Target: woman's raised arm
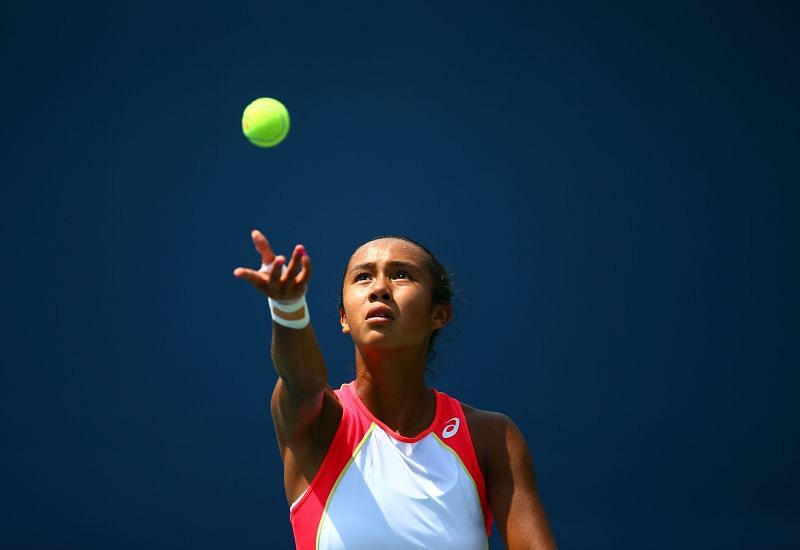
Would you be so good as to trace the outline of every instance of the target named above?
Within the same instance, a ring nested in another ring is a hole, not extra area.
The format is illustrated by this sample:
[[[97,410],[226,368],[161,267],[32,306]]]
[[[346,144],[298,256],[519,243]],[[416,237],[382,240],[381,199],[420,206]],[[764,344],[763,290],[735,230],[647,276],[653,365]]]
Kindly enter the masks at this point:
[[[279,378],[276,384],[272,399],[272,412],[281,450],[294,440],[306,438],[323,411],[323,397],[329,386],[325,362],[310,323],[301,328],[290,328],[273,320],[271,356]],[[256,249],[261,256],[262,270],[257,270],[241,267],[234,270],[233,275],[247,281],[273,301],[288,302],[304,298],[311,275],[311,261],[302,245],[296,245],[288,264],[284,256],[274,254],[266,237],[259,230],[253,230],[251,236]],[[273,315],[288,321],[301,319],[308,313],[302,309],[288,312],[272,307]]]

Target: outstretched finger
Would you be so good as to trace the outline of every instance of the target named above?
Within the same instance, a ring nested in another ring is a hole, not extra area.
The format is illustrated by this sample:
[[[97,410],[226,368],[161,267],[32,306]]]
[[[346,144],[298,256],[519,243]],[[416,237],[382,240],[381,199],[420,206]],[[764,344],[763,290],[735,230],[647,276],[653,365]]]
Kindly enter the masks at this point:
[[[275,254],[272,250],[269,242],[266,238],[260,231],[253,229],[251,232],[251,237],[255,247],[262,257],[262,263],[269,264],[273,262],[275,258]]]
[[[250,283],[261,290],[266,284],[266,278],[264,273],[247,268],[240,267],[235,269],[233,273],[237,278],[243,279]]]
[[[305,253],[303,245],[300,244],[296,245],[289,262],[287,266],[286,272],[282,275],[281,281],[285,282],[294,277],[298,270],[298,266],[301,262],[301,259]]]
[[[303,285],[308,283],[310,279],[311,275],[311,262],[309,256],[305,252],[301,260],[302,264],[302,268],[299,274],[295,278],[295,284],[299,285]]]

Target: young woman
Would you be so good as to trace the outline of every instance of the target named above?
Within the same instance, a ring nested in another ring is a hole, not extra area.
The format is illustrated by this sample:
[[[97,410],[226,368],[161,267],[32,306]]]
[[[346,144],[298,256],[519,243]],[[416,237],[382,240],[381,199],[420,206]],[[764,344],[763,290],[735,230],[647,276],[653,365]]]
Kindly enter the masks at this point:
[[[380,238],[364,243],[350,257],[343,276],[339,314],[342,331],[352,337],[355,351],[356,379],[335,391],[329,387],[325,363],[309,321],[305,295],[311,275],[311,262],[302,244],[295,247],[290,259],[275,255],[264,235],[255,229],[251,236],[263,263],[260,271],[239,267],[233,274],[249,282],[267,296],[273,320],[272,359],[279,376],[272,396],[271,409],[284,468],[284,482],[297,549],[485,549],[493,517],[509,549],[551,549],[556,547],[537,493],[531,456],[523,437],[513,422],[502,414],[475,409],[426,386],[424,375],[431,342],[452,317],[448,273],[425,247],[405,237]]]

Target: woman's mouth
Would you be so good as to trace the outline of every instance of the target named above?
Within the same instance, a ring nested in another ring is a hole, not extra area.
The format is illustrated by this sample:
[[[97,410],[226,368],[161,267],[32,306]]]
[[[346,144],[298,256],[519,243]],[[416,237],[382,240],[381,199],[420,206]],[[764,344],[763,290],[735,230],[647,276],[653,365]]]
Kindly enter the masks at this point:
[[[388,317],[378,316],[367,317],[366,321],[371,324],[383,324],[388,323],[392,321],[392,319]]]
[[[367,321],[379,323],[384,323],[393,320],[393,316],[391,308],[385,305],[381,304],[372,307],[368,312],[366,318]]]

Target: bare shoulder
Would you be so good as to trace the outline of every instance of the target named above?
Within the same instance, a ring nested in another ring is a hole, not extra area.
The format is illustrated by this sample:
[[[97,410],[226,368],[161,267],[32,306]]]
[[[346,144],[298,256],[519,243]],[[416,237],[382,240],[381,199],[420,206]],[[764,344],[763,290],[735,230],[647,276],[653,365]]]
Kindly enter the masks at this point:
[[[486,479],[488,500],[499,529],[508,549],[524,549],[551,550],[557,547],[536,488],[536,478],[530,451],[521,431],[509,417],[501,413],[481,410],[462,404],[479,463]]]
[[[484,472],[488,471],[493,462],[500,460],[508,460],[508,450],[513,450],[527,452],[527,446],[520,430],[509,416],[499,412],[478,409],[469,405],[461,403],[470,432],[477,457],[481,467]]]
[[[474,423],[478,427],[498,427],[510,423],[514,424],[509,417],[503,413],[479,409],[462,402],[461,404],[466,418],[471,427]]]
[[[479,409],[466,404],[462,403],[464,414],[470,430],[474,438],[482,439],[496,435],[498,431],[502,431],[514,425],[513,421],[505,414],[498,412]]]

